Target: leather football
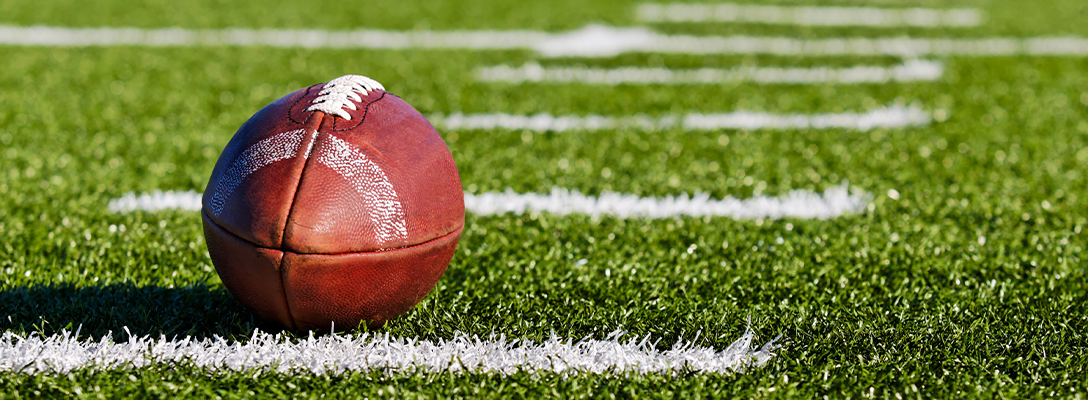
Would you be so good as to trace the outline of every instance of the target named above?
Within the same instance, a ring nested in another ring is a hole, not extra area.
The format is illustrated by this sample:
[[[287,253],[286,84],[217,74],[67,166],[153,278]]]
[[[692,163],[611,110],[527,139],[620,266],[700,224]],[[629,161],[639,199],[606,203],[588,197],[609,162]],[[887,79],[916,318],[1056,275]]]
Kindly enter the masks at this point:
[[[350,75],[298,90],[264,107],[241,126],[219,157],[202,199],[203,228],[212,262],[226,287],[243,304],[260,316],[293,330],[353,329],[363,322],[374,328],[411,309],[431,291],[448,266],[464,227],[464,200],[459,175],[448,147],[430,123],[418,111],[373,80],[359,75]]]

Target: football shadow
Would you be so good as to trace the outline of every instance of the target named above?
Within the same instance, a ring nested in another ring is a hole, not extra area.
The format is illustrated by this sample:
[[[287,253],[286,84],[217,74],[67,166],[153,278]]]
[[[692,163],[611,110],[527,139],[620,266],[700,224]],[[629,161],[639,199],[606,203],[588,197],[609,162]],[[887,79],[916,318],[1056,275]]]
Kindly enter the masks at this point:
[[[180,338],[188,336],[199,339],[217,336],[230,339],[250,337],[255,329],[267,332],[280,332],[277,327],[261,320],[238,303],[225,288],[201,285],[172,288],[159,286],[139,286],[129,283],[83,287],[67,284],[10,287],[0,290],[0,326],[5,331],[51,335],[66,330],[74,333],[78,328],[80,338],[99,339],[110,334],[115,341],[125,341],[129,335]]]

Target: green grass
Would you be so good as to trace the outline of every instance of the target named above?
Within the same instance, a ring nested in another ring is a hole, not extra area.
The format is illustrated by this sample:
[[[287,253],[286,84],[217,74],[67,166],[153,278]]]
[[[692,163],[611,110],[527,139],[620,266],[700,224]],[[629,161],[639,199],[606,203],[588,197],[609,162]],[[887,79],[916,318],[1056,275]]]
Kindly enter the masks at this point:
[[[127,2],[112,0],[52,0],[47,2],[12,1],[0,5],[0,21],[15,25],[54,25],[88,27],[111,26],[211,28],[235,27],[356,29],[361,27],[387,29],[525,29],[566,30],[580,28],[589,23],[628,25],[637,22],[634,6],[641,1],[598,0],[591,2],[571,0],[526,3],[495,0],[465,2],[452,0],[430,1],[420,0],[358,4],[329,0],[320,0],[301,3],[288,0],[197,0],[185,2],[161,0],[142,0]],[[863,0],[835,0],[809,4],[846,6],[921,7],[947,8],[978,7],[986,13],[985,25],[951,31],[970,35],[995,35],[1088,34],[1088,28],[1083,22],[1088,16],[1088,5],[1078,0],[1048,0],[1042,3],[1011,0],[923,0],[874,2]],[[666,31],[729,34],[782,34],[812,36],[825,36],[837,34],[900,35],[904,33],[930,35],[934,30],[912,29],[844,29],[820,27],[768,27],[756,25],[704,24],[683,27],[672,24],[659,24]],[[741,3],[804,5],[802,1],[737,1]]]
[[[722,349],[743,332],[747,316],[763,341],[783,333],[787,345],[770,365],[741,375],[487,375],[351,373],[339,376],[214,373],[181,366],[52,375],[0,374],[0,397],[54,396],[229,397],[290,395],[297,397],[534,397],[547,395],[601,397],[897,397],[1083,397],[1088,387],[1088,293],[1084,285],[1088,219],[1088,60],[1057,58],[944,59],[947,72],[939,82],[856,86],[631,86],[607,87],[485,84],[473,82],[473,68],[503,63],[519,65],[535,56],[523,52],[353,51],[234,48],[56,48],[0,47],[0,327],[6,331],[52,333],[81,326],[86,338],[121,332],[246,339],[256,328],[271,329],[243,309],[222,286],[207,255],[197,213],[174,212],[110,214],[106,202],[125,193],[165,189],[202,191],[219,152],[235,129],[258,108],[293,89],[354,71],[374,77],[425,113],[486,112],[626,115],[745,110],[791,113],[857,111],[905,102],[948,113],[949,119],[924,128],[871,131],[613,132],[541,134],[499,130],[445,133],[467,191],[543,191],[557,185],[593,194],[608,190],[656,196],[703,191],[719,197],[820,190],[846,182],[875,194],[873,211],[827,220],[738,221],[726,218],[619,219],[548,215],[467,216],[464,236],[448,272],[420,306],[380,330],[399,337],[448,338],[456,331],[485,335],[492,332],[538,340],[554,332],[565,337],[601,336],[617,327],[662,338],[662,347],[702,331],[699,344]],[[223,27],[229,26],[414,28],[423,20],[432,28],[575,28],[594,20],[627,24],[627,4],[580,4],[578,18],[534,7],[372,5],[322,20],[318,8],[272,7],[266,19],[252,11],[268,2],[155,4],[142,8],[111,1],[75,5],[58,1],[40,7],[6,2],[0,10],[14,24]],[[628,55],[609,60],[546,60],[555,64],[706,66],[895,62],[883,59],[797,59]],[[1081,4],[1054,2],[1014,25],[988,25],[963,34],[1085,34],[1061,23],[1082,14]],[[986,2],[995,20],[1017,9]],[[88,12],[45,13],[69,7]],[[362,18],[370,11],[390,18]]]

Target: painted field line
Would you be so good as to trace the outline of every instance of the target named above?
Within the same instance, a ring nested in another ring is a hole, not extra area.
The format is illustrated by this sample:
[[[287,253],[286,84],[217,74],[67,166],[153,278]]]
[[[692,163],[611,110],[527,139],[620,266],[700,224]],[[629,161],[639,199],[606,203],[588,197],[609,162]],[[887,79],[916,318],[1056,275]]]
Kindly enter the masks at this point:
[[[835,7],[793,6],[783,6],[727,3],[708,4],[690,3],[668,4],[645,3],[638,6],[636,12],[638,19],[647,22],[728,22],[785,25],[816,26],[904,27],[972,27],[980,25],[983,19],[982,13],[976,9],[970,8],[948,9],[916,8]]]
[[[537,63],[528,63],[518,67],[504,65],[482,68],[476,72],[477,79],[486,82],[522,83],[526,82],[545,83],[577,83],[610,85],[633,84],[661,84],[670,85],[715,84],[750,82],[761,84],[849,84],[930,81],[938,80],[943,75],[943,65],[939,62],[919,60],[909,60],[900,65],[892,66],[857,66],[842,68],[816,67],[806,68],[756,67],[680,69],[633,67],[610,68],[566,67],[543,67]]]
[[[478,194],[465,193],[465,206],[467,211],[480,215],[492,215],[508,213],[547,212],[559,215],[582,214],[595,216],[612,215],[624,218],[665,218],[677,216],[721,216],[739,219],[780,218],[803,218],[826,219],[865,210],[872,197],[866,193],[855,190],[852,194],[846,186],[831,187],[822,194],[801,190],[796,190],[778,197],[758,196],[746,199],[725,198],[716,200],[704,193],[697,193],[693,196],[641,197],[637,195],[607,192],[597,196],[588,196],[576,191],[557,188],[546,194],[519,194],[511,190]],[[138,210],[153,211],[172,209],[198,211],[201,207],[201,194],[194,191],[184,192],[158,192],[136,195],[131,193],[110,201],[108,207],[111,212],[125,212]]]
[[[112,212],[123,212],[140,210],[147,211],[177,210],[188,211],[200,211],[202,207],[202,194],[195,191],[155,191],[138,195],[129,192],[121,197],[110,200],[107,208]]]
[[[1047,37],[1025,38],[1004,37],[976,38],[877,38],[855,37],[808,39],[784,37],[664,35],[641,27],[618,28],[591,25],[579,30],[567,32],[517,31],[407,31],[361,30],[350,31],[251,29],[194,30],[177,28],[155,29],[121,28],[85,28],[0,26],[0,45],[55,46],[257,46],[295,48],[388,49],[532,50],[545,56],[562,57],[608,57],[627,52],[695,54],[760,54],[794,56],[893,56],[909,58],[936,56],[986,57],[991,56],[1088,56],[1088,37]]]
[[[515,115],[498,113],[434,115],[427,116],[439,130],[483,130],[498,129],[527,130],[540,132],[591,131],[621,129],[636,129],[650,132],[671,129],[682,129],[688,131],[709,131],[725,129],[776,129],[781,130],[804,129],[851,129],[864,131],[879,128],[898,128],[928,125],[931,121],[930,115],[919,107],[896,105],[890,107],[872,110],[864,113],[794,114],[771,114],[741,111],[737,112],[710,114],[692,113],[680,116],[670,115],[656,117],[644,115],[623,116],[619,117],[596,115],[579,116],[575,115],[554,116],[549,114]]]
[[[754,333],[749,330],[727,348],[720,351],[685,341],[679,342],[669,350],[659,351],[649,337],[625,337],[618,329],[603,340],[585,339],[578,341],[553,337],[539,343],[493,335],[487,338],[457,334],[453,339],[436,341],[392,338],[388,335],[365,334],[355,337],[336,335],[314,336],[294,342],[282,336],[257,331],[245,343],[233,342],[217,337],[213,339],[173,339],[130,336],[126,343],[114,343],[106,337],[98,341],[78,340],[67,332],[47,337],[33,335],[24,337],[6,331],[0,338],[0,371],[31,374],[48,373],[64,373],[79,369],[135,369],[157,364],[197,366],[214,372],[256,370],[284,373],[303,371],[319,374],[338,374],[348,371],[384,370],[390,372],[469,372],[510,374],[520,371],[547,371],[559,373],[677,373],[688,370],[704,373],[742,372],[748,368],[761,366],[773,358],[779,346],[773,340],[758,348],[753,348]]]
[[[405,31],[365,30],[342,31],[275,29],[192,29],[174,28],[152,29],[130,28],[73,28],[42,26],[21,27],[0,25],[0,44],[48,46],[109,46],[128,45],[151,46],[252,46],[322,48],[355,48],[396,49],[419,48],[450,49],[523,49],[549,39],[550,33],[535,31]]]
[[[724,54],[741,55],[756,54],[790,56],[894,56],[908,58],[943,56],[981,57],[1026,55],[1037,56],[1088,56],[1088,38],[1076,37],[1013,38],[1009,37],[973,38],[917,38],[905,37],[883,38],[853,37],[802,39],[786,37],[664,35],[642,28],[616,28],[598,25],[591,25],[577,31],[555,35],[533,47],[542,55],[556,57],[607,57],[629,52],[689,54]]]
[[[846,186],[828,188],[823,194],[800,190],[796,190],[779,197],[757,196],[746,199],[725,198],[717,200],[704,193],[697,193],[691,197],[686,195],[662,197],[640,197],[636,195],[606,192],[597,197],[557,188],[548,194],[519,194],[512,191],[465,196],[466,209],[481,215],[509,213],[547,212],[559,215],[582,214],[595,216],[604,215],[613,215],[623,218],[647,217],[652,218],[666,218],[676,216],[724,216],[738,219],[781,218],[799,218],[828,219],[849,213],[862,212],[869,204],[870,196],[861,192],[850,193]]]

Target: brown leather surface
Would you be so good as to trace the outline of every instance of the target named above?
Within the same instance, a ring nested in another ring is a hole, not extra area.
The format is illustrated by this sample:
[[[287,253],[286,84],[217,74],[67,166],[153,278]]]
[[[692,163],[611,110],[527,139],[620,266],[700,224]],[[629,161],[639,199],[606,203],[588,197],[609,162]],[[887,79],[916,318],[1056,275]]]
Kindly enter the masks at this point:
[[[282,242],[283,228],[305,160],[296,157],[271,164],[252,173],[240,182],[225,199],[221,212],[208,214],[209,218],[222,228],[261,247],[278,248]],[[223,190],[226,185],[225,174],[246,150],[251,148],[259,142],[281,133],[305,128],[304,123],[297,123],[285,117],[289,109],[307,92],[303,89],[292,93],[266,106],[247,121],[230,140],[217,162],[202,199],[204,211],[212,210],[211,204],[217,192]]]
[[[369,321],[370,327],[377,327],[411,309],[429,293],[444,273],[455,251],[463,229],[459,228],[445,236],[420,245],[389,251],[329,255],[285,253],[283,276],[287,302],[295,323],[300,330],[328,330],[333,320],[337,330],[353,329],[362,321]]]
[[[464,223],[463,191],[451,154],[438,133],[420,113],[396,96],[374,89],[350,110],[351,120],[306,110],[323,87],[321,83],[292,93],[265,107],[246,122],[232,138],[217,163],[203,198],[205,232],[214,263],[228,289],[244,304],[266,318],[292,328],[312,327],[326,329],[329,323],[316,316],[334,318],[339,326],[352,320],[385,321],[410,309],[431,289],[447,267]],[[284,282],[297,289],[288,294],[301,314],[285,317]],[[273,277],[267,272],[275,270],[280,282],[279,297],[272,293]],[[275,255],[283,258],[283,269],[269,263]],[[419,278],[410,283],[405,277]],[[342,271],[343,276],[327,271]]]
[[[290,329],[295,329],[294,321],[290,314],[284,294],[280,269],[284,252],[276,250],[258,247],[227,232],[219,227],[202,212],[203,227],[209,251],[217,272],[230,292],[242,303],[247,306],[264,319],[276,322]]]
[[[310,161],[301,179],[292,211],[284,233],[283,249],[301,253],[344,253],[372,251],[410,246],[442,236],[463,225],[464,215],[463,192],[452,157],[444,142],[427,120],[409,105],[397,97],[386,94],[381,100],[371,103],[364,123],[349,131],[336,131],[334,125],[345,121],[341,118],[325,118],[320,131],[331,133],[319,136],[314,148],[315,154],[333,150],[332,141],[340,140],[354,146],[380,169],[394,188],[405,213],[407,236],[382,240],[376,232],[375,221],[367,217],[368,205],[360,200],[350,181],[337,171],[314,160]],[[364,107],[352,113],[354,120],[363,117]],[[425,132],[433,134],[411,134],[393,135],[388,132]]]

